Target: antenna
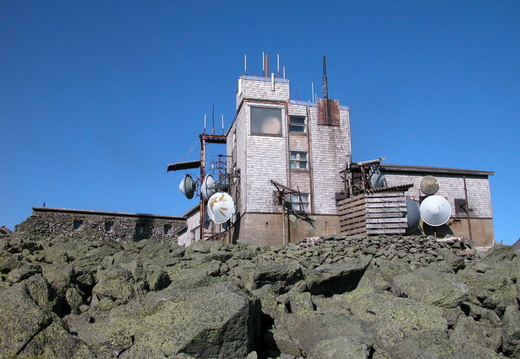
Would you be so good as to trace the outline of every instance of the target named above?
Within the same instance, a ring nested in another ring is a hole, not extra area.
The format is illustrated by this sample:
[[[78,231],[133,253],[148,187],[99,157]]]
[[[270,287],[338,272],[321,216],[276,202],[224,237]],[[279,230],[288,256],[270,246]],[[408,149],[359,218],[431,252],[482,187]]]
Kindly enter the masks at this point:
[[[224,135],[224,116],[222,113],[221,117],[222,127],[222,132]]]
[[[204,125],[203,134],[207,133],[206,132],[207,118],[206,114],[205,113],[204,116]]]
[[[437,195],[432,195],[423,200],[420,206],[420,212],[422,220],[429,225],[435,227],[440,226],[447,222],[450,217],[451,213],[451,208],[449,203],[444,197]]]
[[[277,54],[277,77],[279,77],[280,71],[280,56],[281,55]]]
[[[439,189],[439,185],[438,180],[434,177],[430,175],[425,177],[421,180],[420,187],[421,191],[425,194],[427,195],[431,195],[435,194],[438,190]]]
[[[311,82],[311,102],[315,102],[314,99],[315,92],[314,89],[314,82]]]
[[[232,198],[228,193],[224,192],[217,192],[210,197],[208,201],[208,209],[207,207],[208,214],[211,220],[217,224],[220,224],[228,221],[235,212],[235,205]]]
[[[247,55],[244,55],[244,75],[247,75]]]
[[[419,206],[416,201],[409,197],[406,197],[407,213],[406,212],[407,221],[407,225],[406,234],[410,234],[411,233],[416,229],[420,222],[421,216]]]
[[[212,135],[216,134],[215,133],[214,115],[214,105],[212,105]]]
[[[201,186],[201,193],[204,197],[205,198],[210,198],[214,193],[215,195],[216,191],[214,187],[215,185],[215,181],[212,175],[208,174],[205,178],[204,181]]]
[[[186,174],[182,180],[179,184],[179,190],[189,199],[193,198],[195,191],[196,187],[196,183],[191,176],[192,175]]]
[[[326,56],[323,56],[323,95],[324,99],[328,99],[328,85],[326,71]]]
[[[269,55],[267,54],[265,54],[265,64],[264,77],[269,77]]]

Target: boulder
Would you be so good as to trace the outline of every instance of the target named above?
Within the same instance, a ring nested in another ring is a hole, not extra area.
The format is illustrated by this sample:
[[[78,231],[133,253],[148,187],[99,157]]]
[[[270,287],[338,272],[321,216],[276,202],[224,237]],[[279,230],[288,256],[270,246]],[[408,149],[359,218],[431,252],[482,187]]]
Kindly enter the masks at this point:
[[[519,359],[520,357],[520,312],[517,306],[512,305],[507,307],[504,314],[502,331],[503,349],[505,354],[512,358]]]
[[[469,295],[469,289],[467,285],[457,280],[457,276],[453,273],[435,270],[430,266],[414,272],[396,276],[393,280],[395,293],[399,296],[413,299],[443,308],[455,308],[468,299]]]
[[[356,288],[364,273],[369,263],[367,259],[349,259],[343,262],[339,262],[331,264],[324,264],[309,272],[305,279],[306,285],[310,293],[314,295],[321,294],[326,296],[330,296],[350,291]]]
[[[39,307],[37,303],[28,293],[24,283],[18,283],[8,288],[1,288],[0,291],[0,322],[0,332],[4,334],[0,336],[0,352],[5,357],[13,357],[21,353],[21,352],[35,336],[47,327],[54,321],[51,312]]]
[[[227,281],[208,286],[188,289],[167,289],[156,292],[151,292],[142,300],[135,300],[106,312],[95,311],[78,316],[68,316],[67,321],[69,326],[91,349],[99,358],[114,355],[123,358],[176,357],[181,353],[192,357],[243,358],[257,346],[256,341],[259,337],[259,304],[235,284]],[[85,316],[91,316],[88,321]]]

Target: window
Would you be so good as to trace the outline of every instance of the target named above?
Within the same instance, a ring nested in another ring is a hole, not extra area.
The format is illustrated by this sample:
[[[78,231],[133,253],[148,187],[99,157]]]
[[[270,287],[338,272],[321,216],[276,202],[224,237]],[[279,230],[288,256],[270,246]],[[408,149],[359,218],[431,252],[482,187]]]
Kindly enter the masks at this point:
[[[73,224],[73,228],[75,229],[79,229],[83,224],[83,220],[75,219]]]
[[[292,206],[292,210],[298,212],[304,212],[308,211],[309,207],[309,193],[305,193],[295,194],[294,193],[290,195],[290,201]]]
[[[282,110],[278,108],[250,107],[250,114],[251,134],[254,135],[277,136],[282,136]]]
[[[305,133],[306,131],[306,118],[303,116],[290,116],[290,132],[297,133]]]
[[[462,215],[467,216],[468,212],[467,204],[465,200],[466,199],[454,199],[455,214],[460,216]]]
[[[105,224],[105,231],[109,232],[112,231],[113,224],[114,223],[110,221],[106,221]]]
[[[170,233],[171,229],[171,225],[169,224],[165,224],[163,227],[163,231],[164,235],[168,235]]]
[[[308,154],[307,152],[295,151],[291,151],[290,154],[290,168],[293,169],[308,169]]]

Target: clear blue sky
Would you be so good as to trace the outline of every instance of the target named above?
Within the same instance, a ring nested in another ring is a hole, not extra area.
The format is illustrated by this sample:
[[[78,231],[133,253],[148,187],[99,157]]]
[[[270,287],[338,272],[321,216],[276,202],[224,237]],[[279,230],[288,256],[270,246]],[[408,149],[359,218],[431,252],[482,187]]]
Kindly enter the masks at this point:
[[[78,1],[0,0],[0,224],[12,228],[30,215],[32,205],[53,207],[179,215],[194,205],[196,200],[187,201],[177,189],[181,174],[165,172],[168,163],[199,158],[198,145],[191,154],[184,156],[199,138],[205,112],[210,118],[213,104],[218,120],[223,113],[227,127],[234,116],[237,79],[243,72],[244,55],[248,55],[248,73],[261,72],[261,52],[279,56],[291,82],[292,98],[310,100],[312,81],[321,97],[322,56],[327,56],[329,96],[350,107],[354,162],[387,156],[386,163],[449,167],[496,172],[491,179],[496,240],[512,245],[520,236],[519,219],[520,51],[520,1],[490,1],[184,1]]]

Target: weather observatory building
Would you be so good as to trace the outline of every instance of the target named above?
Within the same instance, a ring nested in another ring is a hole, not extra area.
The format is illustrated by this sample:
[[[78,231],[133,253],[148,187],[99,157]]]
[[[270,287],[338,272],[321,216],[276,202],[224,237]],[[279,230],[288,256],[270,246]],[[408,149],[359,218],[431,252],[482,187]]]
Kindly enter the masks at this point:
[[[306,237],[339,233],[339,223],[335,194],[342,191],[343,185],[339,173],[344,168],[351,151],[349,107],[340,106],[339,101],[323,98],[315,102],[291,101],[289,80],[266,75],[262,77],[244,75],[239,78],[236,99],[237,115],[229,130],[227,144],[228,172],[238,174],[230,187],[230,194],[235,199],[236,209],[235,227],[232,234],[232,238],[251,240],[261,244],[279,244],[295,241]]]
[[[201,160],[169,165],[168,170],[180,170],[200,167],[200,176],[195,181],[187,174],[179,187],[190,199],[199,188],[200,203],[185,213],[187,227],[179,233],[178,244],[188,245],[197,240],[218,239],[233,243],[239,240],[246,240],[261,245],[277,245],[294,242],[309,237],[335,235],[409,234],[422,223],[421,233],[428,233],[428,226],[433,228],[433,234],[460,236],[475,240],[476,246],[489,246],[493,244],[491,197],[488,178],[493,172],[414,166],[381,165],[381,159],[352,163],[351,138],[349,108],[328,97],[325,57],[323,61],[323,97],[307,101],[290,99],[290,82],[287,78],[269,72],[268,57],[264,55],[263,76],[243,75],[239,77],[236,98],[236,115],[226,134],[220,135],[201,134]],[[214,178],[205,172],[205,143],[226,143],[225,169]]]

